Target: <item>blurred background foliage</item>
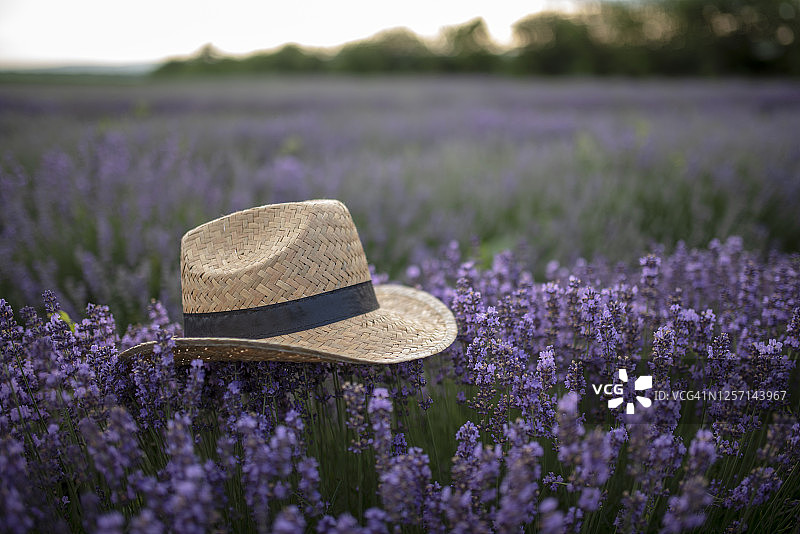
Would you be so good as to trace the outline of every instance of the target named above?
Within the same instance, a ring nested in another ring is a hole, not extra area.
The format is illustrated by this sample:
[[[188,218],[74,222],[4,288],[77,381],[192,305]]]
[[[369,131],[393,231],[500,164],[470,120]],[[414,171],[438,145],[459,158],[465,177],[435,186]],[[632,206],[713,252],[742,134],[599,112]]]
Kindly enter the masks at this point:
[[[166,62],[155,71],[154,76],[233,74],[268,72],[333,72],[366,73],[399,72],[490,73],[520,75],[702,75],[800,75],[800,0],[607,0],[582,4],[572,12],[540,12],[517,21],[513,26],[514,40],[512,46],[503,48],[493,42],[483,19],[477,18],[462,25],[443,28],[437,40],[426,40],[403,28],[386,30],[366,40],[349,43],[334,51],[305,49],[289,43],[278,50],[260,52],[244,57],[226,57],[209,44],[188,59],[177,59]]]

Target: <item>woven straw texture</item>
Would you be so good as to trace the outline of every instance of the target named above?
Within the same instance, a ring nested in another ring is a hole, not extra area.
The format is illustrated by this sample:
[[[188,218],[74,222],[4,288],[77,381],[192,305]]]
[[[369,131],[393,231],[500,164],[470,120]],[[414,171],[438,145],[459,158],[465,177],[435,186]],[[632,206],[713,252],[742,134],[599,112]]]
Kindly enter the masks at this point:
[[[457,327],[453,315],[443,303],[428,293],[399,285],[377,285],[375,290],[380,306],[378,310],[324,326],[300,332],[258,340],[222,338],[177,338],[174,353],[176,362],[185,363],[193,359],[213,361],[261,361],[268,360],[306,362],[327,362],[334,361],[371,364],[390,364],[426,357],[441,352],[456,339]],[[129,349],[121,354],[122,359],[150,354],[155,343],[150,342]]]
[[[270,205],[241,211],[209,222],[186,233],[181,241],[181,273],[183,309],[186,314],[244,309],[299,299],[370,280],[369,268],[355,226],[347,209],[342,203],[334,200],[317,200],[305,202]]]
[[[316,200],[256,207],[219,218],[187,232],[181,241],[181,272],[184,313],[225,312],[287,302],[370,281],[371,275],[356,229],[348,210],[342,203],[334,200]],[[375,286],[375,293],[380,306],[377,310],[319,327],[263,339],[203,338],[177,338],[175,352],[177,362],[195,359],[222,360],[337,361],[363,363],[395,363],[429,356],[442,351],[454,341],[457,329],[453,315],[442,302],[425,292],[401,286]],[[120,355],[125,358],[152,353],[154,343],[150,342],[128,349]]]

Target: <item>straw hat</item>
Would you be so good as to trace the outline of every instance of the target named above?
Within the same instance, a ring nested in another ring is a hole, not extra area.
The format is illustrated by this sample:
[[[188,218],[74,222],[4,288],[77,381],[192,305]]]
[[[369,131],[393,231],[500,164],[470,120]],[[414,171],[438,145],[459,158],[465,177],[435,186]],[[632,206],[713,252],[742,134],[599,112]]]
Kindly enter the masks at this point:
[[[349,211],[342,203],[334,200],[315,200],[257,207],[227,215],[186,232],[181,241],[181,274],[185,337],[175,339],[175,360],[229,360],[334,361],[358,363],[395,363],[426,357],[442,351],[455,340],[457,329],[453,315],[443,303],[428,293],[400,285],[373,285],[366,258]],[[148,342],[123,351],[121,358],[151,353],[156,342]]]

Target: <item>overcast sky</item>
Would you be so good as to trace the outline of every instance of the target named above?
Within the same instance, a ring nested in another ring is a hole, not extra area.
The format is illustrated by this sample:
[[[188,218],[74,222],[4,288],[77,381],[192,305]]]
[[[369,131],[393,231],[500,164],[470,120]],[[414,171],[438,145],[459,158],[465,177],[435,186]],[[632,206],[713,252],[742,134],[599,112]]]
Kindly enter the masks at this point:
[[[510,42],[512,24],[526,15],[547,8],[567,7],[570,0],[397,0],[390,2],[375,0],[126,0],[0,0],[0,67],[27,66],[47,66],[63,64],[125,64],[159,61],[167,57],[188,55],[207,43],[212,43],[225,53],[240,54],[271,48],[292,42],[311,47],[333,47],[346,42],[365,38],[387,28],[406,27],[423,37],[435,37],[442,26],[461,24],[477,16],[484,18],[494,39],[502,44]]]

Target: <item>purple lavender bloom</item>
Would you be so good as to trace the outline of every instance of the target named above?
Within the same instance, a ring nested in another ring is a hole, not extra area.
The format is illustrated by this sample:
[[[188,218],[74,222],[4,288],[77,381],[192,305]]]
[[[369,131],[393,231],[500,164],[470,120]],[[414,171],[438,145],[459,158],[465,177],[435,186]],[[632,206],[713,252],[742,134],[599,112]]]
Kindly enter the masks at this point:
[[[667,433],[656,436],[651,442],[650,457],[650,463],[651,467],[660,469],[667,473],[673,472],[679,468],[686,450],[685,446],[679,441],[681,439]]]
[[[316,531],[320,534],[345,534],[356,533],[361,530],[357,520],[350,514],[346,512],[336,518],[326,515],[317,523]]]
[[[541,532],[544,534],[563,534],[566,530],[566,526],[564,520],[564,513],[558,510],[558,502],[555,498],[549,497],[542,500],[539,506],[539,515],[541,516],[540,525]]]
[[[466,458],[455,456],[452,468],[453,487],[458,493],[468,493],[472,496],[473,504],[477,507],[481,507],[496,497],[497,490],[496,486],[501,467],[502,451],[500,445],[491,446],[478,443],[473,450]]]
[[[552,491],[557,491],[560,485],[566,485],[562,475],[551,472],[545,475],[542,479],[542,484],[547,487]]]
[[[576,506],[571,506],[564,515],[564,526],[566,531],[570,531],[576,533],[580,532],[583,524],[584,512],[582,509]]]
[[[166,331],[160,330],[156,333],[158,344],[154,347],[153,362],[146,360],[137,360],[132,363],[132,380],[139,409],[137,416],[138,422],[146,427],[160,428],[177,397],[177,384],[175,373],[173,349],[175,344],[174,340]]]
[[[700,429],[695,436],[689,447],[689,464],[688,469],[691,474],[701,475],[715,462],[717,455],[713,433],[706,429]]]
[[[355,433],[348,450],[355,453],[359,453],[369,447],[372,441],[367,432],[368,425],[365,417],[366,393],[365,387],[361,384],[346,382],[342,385],[343,394],[347,415],[346,426]]]
[[[95,532],[106,534],[122,534],[125,521],[124,516],[119,512],[109,512],[98,517],[97,520]]]
[[[312,457],[304,457],[297,464],[296,470],[300,477],[297,488],[304,501],[303,509],[305,513],[312,517],[316,516],[322,513],[326,504],[323,500],[319,490],[320,478],[317,459]]]
[[[632,492],[625,490],[622,495],[621,500],[621,506],[614,520],[614,526],[618,529],[624,532],[638,532],[643,531],[646,524],[646,511],[649,500],[648,496],[642,491],[637,489]]]
[[[752,387],[757,390],[768,391],[778,391],[790,389],[789,379],[797,362],[782,354],[784,344],[774,339],[770,339],[767,343],[760,341],[753,343],[751,350],[752,359],[750,363],[753,371],[752,376],[755,382]],[[767,410],[780,404],[779,402],[772,402],[768,399],[760,402],[761,408]]]
[[[465,460],[469,459],[476,446],[478,446],[479,436],[478,428],[470,421],[468,421],[460,427],[455,436],[458,443],[456,454],[456,457]]]
[[[583,374],[583,365],[581,361],[577,360],[573,360],[570,364],[564,380],[564,384],[568,391],[576,393],[580,399],[585,394],[586,390],[586,381]]]
[[[702,476],[695,476],[684,479],[681,484],[681,488],[678,495],[669,497],[667,510],[663,517],[661,534],[677,533],[699,528],[705,523],[706,517],[705,509],[713,502],[713,497],[707,490],[707,482]]]
[[[663,480],[672,475],[681,466],[686,449],[681,440],[670,432],[661,433],[656,425],[643,422],[631,423],[628,428],[629,435],[627,472],[637,480],[640,487],[632,492],[626,490],[621,500],[621,506],[614,523],[619,529],[638,531],[643,530],[647,520],[646,513],[655,498],[663,493]]]
[[[386,470],[380,474],[380,495],[385,510],[392,521],[413,525],[420,524],[423,514],[423,508],[426,495],[426,489],[430,481],[431,474],[428,457],[420,448],[412,447],[407,454],[392,457]]]
[[[34,526],[34,519],[41,511],[32,506],[32,495],[29,494],[32,488],[28,482],[28,466],[25,457],[23,444],[10,436],[0,437],[0,470],[3,482],[0,486],[0,517],[2,523],[10,532],[21,533],[29,532]]]
[[[617,325],[618,320],[612,310],[618,311],[619,304],[610,303],[612,308],[607,305],[603,306],[599,319],[595,321],[595,340],[600,346],[600,350],[602,357],[608,366],[615,364],[624,341],[622,333],[618,330]]]
[[[766,502],[782,486],[783,481],[773,467],[757,467],[752,470],[750,474],[741,481],[738,486],[732,489],[722,502],[725,507],[740,510],[747,507],[757,506]]]
[[[152,300],[148,309],[148,322],[142,325],[130,325],[125,334],[120,341],[120,350],[124,350],[144,342],[156,340],[160,331],[164,331],[169,337],[174,337],[179,336],[182,332],[182,327],[177,323],[171,323],[168,316],[166,309],[160,301]]]
[[[542,389],[546,390],[553,386],[556,382],[556,366],[554,358],[554,352],[552,346],[548,346],[545,350],[540,352],[539,355],[536,366],[537,376],[540,380]]]
[[[129,525],[130,532],[133,534],[161,534],[165,532],[165,528],[163,524],[156,516],[155,512],[149,508],[143,508],[138,514],[131,518]]]
[[[558,439],[558,457],[559,461],[569,463],[574,465],[580,461],[581,449],[581,439],[585,433],[582,416],[578,413],[578,397],[576,393],[572,392],[568,392],[558,401],[558,416],[556,428],[556,435]]]
[[[376,388],[368,405],[368,412],[372,420],[373,438],[373,448],[375,452],[376,464],[376,469],[379,475],[385,472],[388,467],[391,454],[392,442],[391,422],[392,404],[389,398],[388,391],[384,388]]]
[[[577,507],[587,511],[593,511],[598,509],[603,500],[602,494],[599,488],[593,487],[585,487],[581,492]]]
[[[114,407],[109,410],[107,428],[101,431],[96,422],[90,418],[84,418],[79,423],[79,427],[95,467],[108,485],[112,491],[111,500],[117,502],[122,494],[123,486],[128,472],[136,468],[141,458],[141,452],[138,447],[137,432],[137,427],[133,419],[123,407]]]
[[[393,436],[392,443],[392,455],[395,456],[406,454],[408,453],[408,449],[409,447],[404,433],[398,432]]]
[[[673,366],[677,363],[676,358],[678,355],[675,350],[675,333],[672,329],[665,327],[660,327],[653,335],[653,353],[648,365],[653,374],[653,383],[660,385],[666,384]]]
[[[795,350],[800,350],[800,307],[795,307],[792,312],[791,319],[787,327],[783,337],[783,343],[791,347]]]
[[[767,425],[767,437],[766,442],[757,452],[759,458],[764,459],[776,466],[781,465],[789,468],[797,463],[800,459],[800,422],[797,422],[797,418],[788,415],[780,416],[776,415],[772,424]]]
[[[275,534],[301,534],[305,532],[306,523],[304,518],[299,509],[295,506],[287,506],[278,513],[272,525],[272,532]]]
[[[151,508],[143,508],[139,513],[132,517],[128,525],[131,533],[134,534],[161,534],[165,532],[165,527]]]
[[[719,336],[714,338],[713,342],[708,346],[707,355],[707,364],[706,381],[708,386],[718,386],[724,383],[725,380],[733,374],[734,367],[736,363],[736,357],[731,353],[730,346],[730,338],[725,332]]]
[[[713,497],[708,488],[709,484],[707,479],[703,476],[705,472],[714,462],[717,457],[713,434],[709,430],[702,429],[697,432],[689,447],[689,460],[685,477],[681,482],[677,495],[669,497],[667,510],[662,519],[662,533],[676,533],[701,527],[706,519],[706,509],[713,501]]]
[[[506,464],[507,472],[499,486],[500,494],[499,508],[495,517],[494,525],[498,531],[509,532],[516,530],[533,520],[539,493],[538,481],[541,475],[541,467],[538,460],[544,453],[542,447],[536,442],[514,443],[506,456]]]
[[[699,335],[701,318],[694,309],[682,307],[680,304],[674,304],[670,307],[671,321],[670,321],[674,337],[674,352],[679,361],[685,358],[688,351],[694,349]]]
[[[562,321],[561,300],[564,292],[560,285],[554,282],[550,282],[545,285],[543,289],[545,300],[545,306],[547,314],[547,321],[549,326],[547,333],[549,343],[554,345],[558,343],[559,330],[563,327]]]
[[[86,309],[86,317],[79,323],[75,325],[75,331],[78,338],[88,346],[95,345],[99,347],[113,347],[118,343],[119,339],[116,332],[116,326],[114,318],[110,311],[109,307],[104,305],[97,305],[89,303]]]
[[[492,530],[488,521],[480,516],[475,510],[471,492],[454,491],[453,487],[447,486],[434,494],[429,493],[425,508],[425,526],[429,531],[441,533],[450,532],[462,534],[472,533],[489,534]]]
[[[180,396],[182,411],[188,415],[191,420],[195,419],[199,412],[203,388],[205,380],[205,375],[204,362],[199,359],[195,359],[190,363],[188,376],[186,379],[184,388]]]
[[[386,524],[387,518],[387,513],[379,508],[371,508],[366,510],[364,514],[365,522],[364,529],[363,527],[364,534],[388,534],[388,528]]]
[[[163,510],[168,514],[174,531],[188,534],[205,532],[217,519],[217,511],[214,505],[214,492],[209,480],[208,471],[213,470],[213,463],[203,463],[194,453],[194,438],[191,433],[191,422],[187,415],[177,415],[167,423],[166,436],[166,451],[170,456],[164,472],[169,476],[170,491],[163,505]]]
[[[639,263],[641,267],[640,285],[642,295],[645,300],[644,316],[648,322],[653,322],[659,317],[658,308],[660,297],[659,285],[661,274],[662,258],[655,254],[649,254],[639,259]]]

